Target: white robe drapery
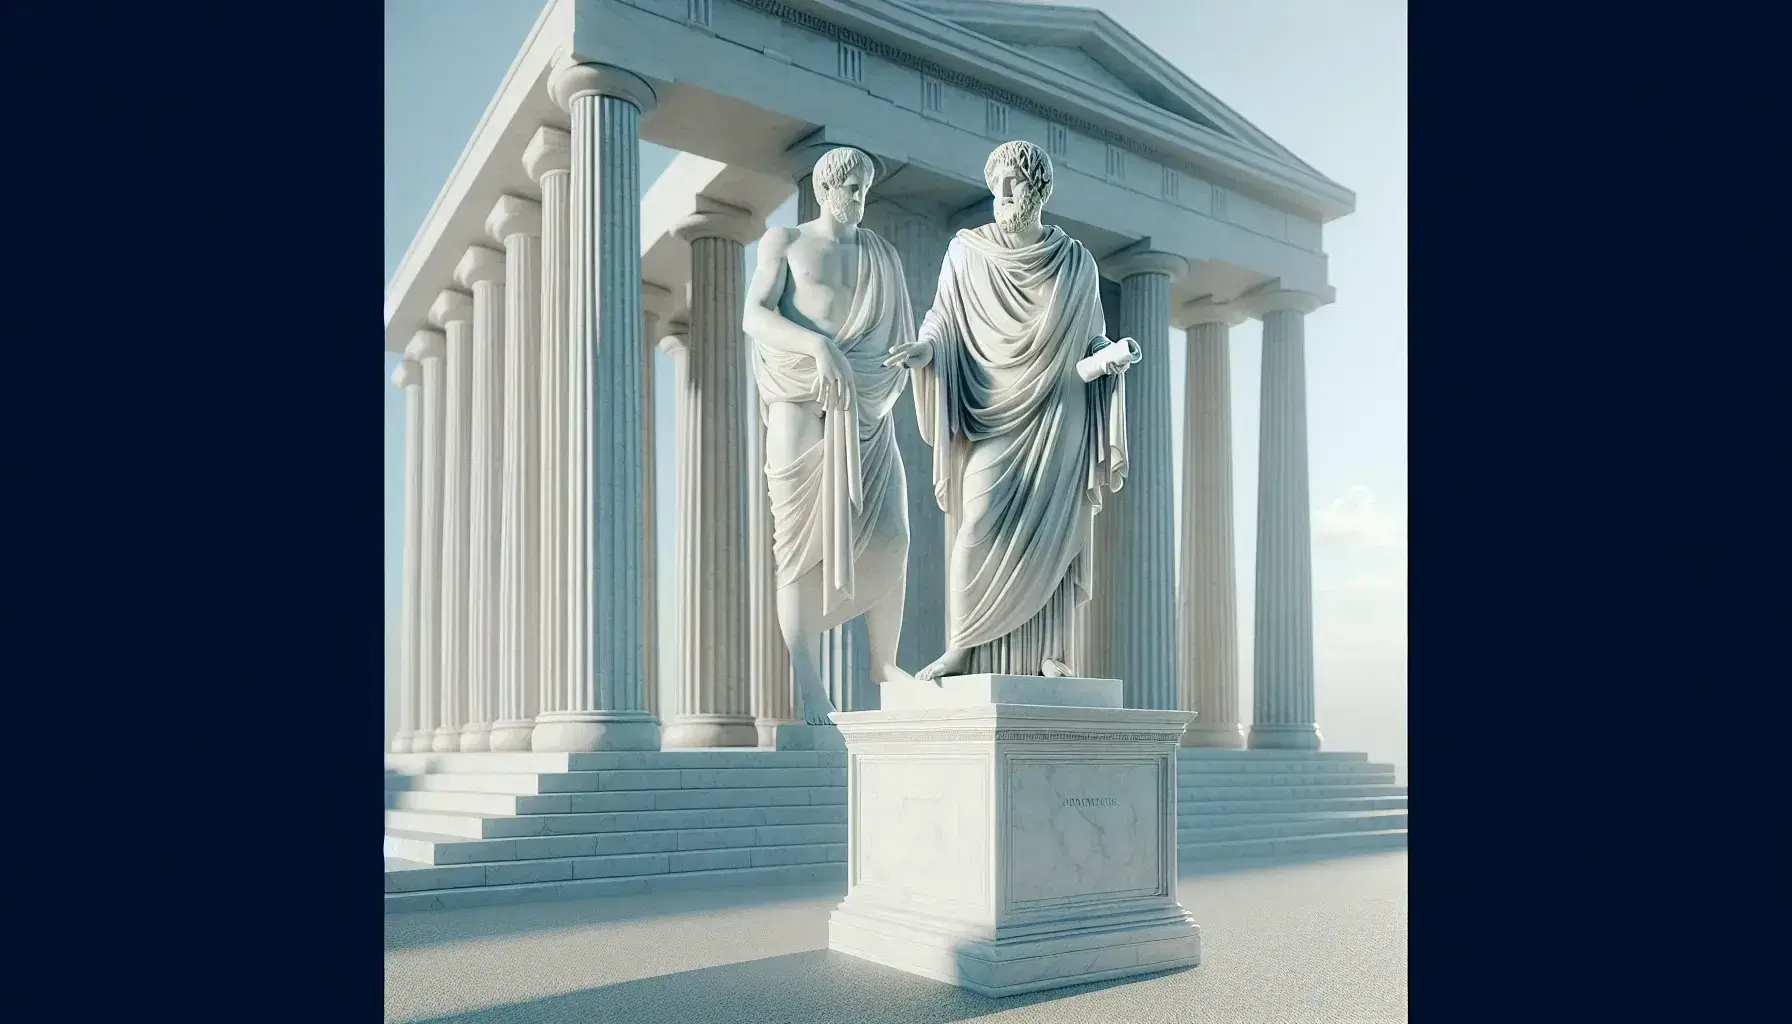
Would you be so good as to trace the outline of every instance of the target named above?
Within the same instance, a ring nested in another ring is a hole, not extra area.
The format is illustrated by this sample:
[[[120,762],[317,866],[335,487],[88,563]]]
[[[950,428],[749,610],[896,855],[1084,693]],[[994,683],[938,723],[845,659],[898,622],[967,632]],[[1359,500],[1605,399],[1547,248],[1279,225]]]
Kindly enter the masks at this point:
[[[893,407],[907,378],[902,366],[884,367],[891,346],[914,340],[914,322],[898,255],[888,242],[862,226],[857,232],[859,256],[854,300],[835,341],[851,367],[855,389],[850,410],[825,412],[822,438],[787,466],[765,466],[771,500],[777,587],[784,588],[817,564],[824,566],[824,613],[855,594],[855,564],[876,538],[902,535],[906,528],[906,500],[896,478],[902,471],[894,434]],[[759,393],[762,420],[770,403],[817,401],[820,379],[815,359],[754,343],[752,365]]]
[[[1106,492],[1121,488],[1127,469],[1123,375],[1085,383],[1074,370],[1078,360],[1107,344],[1096,261],[1084,246],[1053,225],[1033,246],[1011,249],[988,227],[959,231],[948,247],[934,304],[924,318],[919,337],[932,345],[932,360],[915,371],[915,399],[922,438],[932,446],[935,500],[959,522],[949,569],[949,646],[976,648],[1019,632],[1044,610],[1068,598],[1073,608],[1088,601],[1093,577],[1092,522]]]

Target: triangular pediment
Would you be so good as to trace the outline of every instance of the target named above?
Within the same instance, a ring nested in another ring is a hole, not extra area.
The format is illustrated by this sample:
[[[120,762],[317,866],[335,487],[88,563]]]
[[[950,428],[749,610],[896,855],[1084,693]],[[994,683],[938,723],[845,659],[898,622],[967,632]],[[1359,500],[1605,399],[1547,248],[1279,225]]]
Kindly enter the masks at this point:
[[[1054,70],[1142,101],[1245,146],[1316,175],[1322,175],[1206,91],[1104,13],[1094,9],[1002,0],[909,0],[914,6],[1037,60]]]

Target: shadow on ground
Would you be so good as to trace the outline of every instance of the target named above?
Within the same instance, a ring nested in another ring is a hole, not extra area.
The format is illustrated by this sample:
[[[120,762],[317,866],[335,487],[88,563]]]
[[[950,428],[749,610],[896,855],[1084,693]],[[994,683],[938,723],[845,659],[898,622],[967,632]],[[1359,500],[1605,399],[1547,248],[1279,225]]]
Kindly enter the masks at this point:
[[[444,943],[665,916],[780,903],[819,900],[842,901],[847,891],[843,880],[733,889],[704,889],[635,896],[615,896],[557,902],[551,901],[446,910],[430,910],[387,914],[385,920],[385,950],[422,948]]]
[[[625,982],[581,991],[429,1019],[418,1024],[540,1024],[579,1021],[631,1024],[708,1021],[750,1024],[949,1024],[1004,1010],[1131,983],[1150,976],[1138,976],[995,999],[829,950],[817,950]]]

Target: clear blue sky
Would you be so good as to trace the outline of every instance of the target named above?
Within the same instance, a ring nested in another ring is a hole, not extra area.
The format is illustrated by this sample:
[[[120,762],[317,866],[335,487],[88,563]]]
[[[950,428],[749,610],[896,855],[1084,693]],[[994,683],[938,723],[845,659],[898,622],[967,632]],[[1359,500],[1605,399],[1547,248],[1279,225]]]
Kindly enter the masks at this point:
[[[1395,0],[1179,0],[1088,0],[1075,6],[1098,7],[1255,125],[1358,196],[1357,212],[1326,227],[1324,243],[1339,301],[1307,319],[1307,354],[1310,467],[1314,520],[1315,623],[1318,718],[1328,749],[1365,750],[1406,770],[1407,296],[1406,3]],[[389,279],[542,7],[542,0],[385,0],[385,253]],[[1233,417],[1243,719],[1249,722],[1260,332],[1254,321],[1233,329]],[[402,516],[403,405],[397,390],[388,386],[385,418],[388,664],[391,671],[398,610]],[[670,532],[675,499],[669,445],[660,446],[661,566],[671,565]],[[659,437],[672,436],[670,369],[662,355],[656,401]],[[644,143],[641,180],[652,181],[676,154]],[[661,573],[662,650],[670,656],[671,580]],[[1171,344],[1173,416],[1181,419],[1182,346]],[[794,202],[772,216],[773,223],[793,223]],[[383,368],[388,378],[398,358],[387,352]]]

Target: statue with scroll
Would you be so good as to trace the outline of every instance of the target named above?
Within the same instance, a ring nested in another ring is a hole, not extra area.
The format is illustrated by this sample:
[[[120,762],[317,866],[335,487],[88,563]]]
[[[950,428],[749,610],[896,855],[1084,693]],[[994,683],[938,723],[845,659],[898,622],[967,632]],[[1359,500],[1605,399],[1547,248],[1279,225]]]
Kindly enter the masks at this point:
[[[872,665],[894,663],[903,616],[909,531],[905,475],[896,445],[893,410],[909,375],[885,357],[914,342],[913,314],[899,258],[891,244],[859,224],[875,171],[870,158],[854,148],[826,152],[814,167],[812,180],[821,215],[794,228],[771,227],[761,239],[743,318],[766,434],[765,468],[772,509],[778,620],[792,660],[804,722],[827,726],[834,708],[820,677],[818,644],[823,631],[864,614]]]
[[[975,672],[1054,676],[1073,675],[1075,618],[1089,597],[1093,580],[1093,523],[1106,494],[1122,487],[1128,467],[1123,374],[1140,356],[1133,339],[1107,339],[1096,261],[1082,244],[1040,218],[1053,183],[1048,154],[1031,143],[1012,140],[991,153],[983,173],[993,196],[995,223],[958,232],[945,253],[936,299],[913,341],[892,346],[888,363],[911,368],[921,435],[932,446],[934,497],[955,527],[947,571],[949,641],[945,653],[918,674],[924,679]]]

